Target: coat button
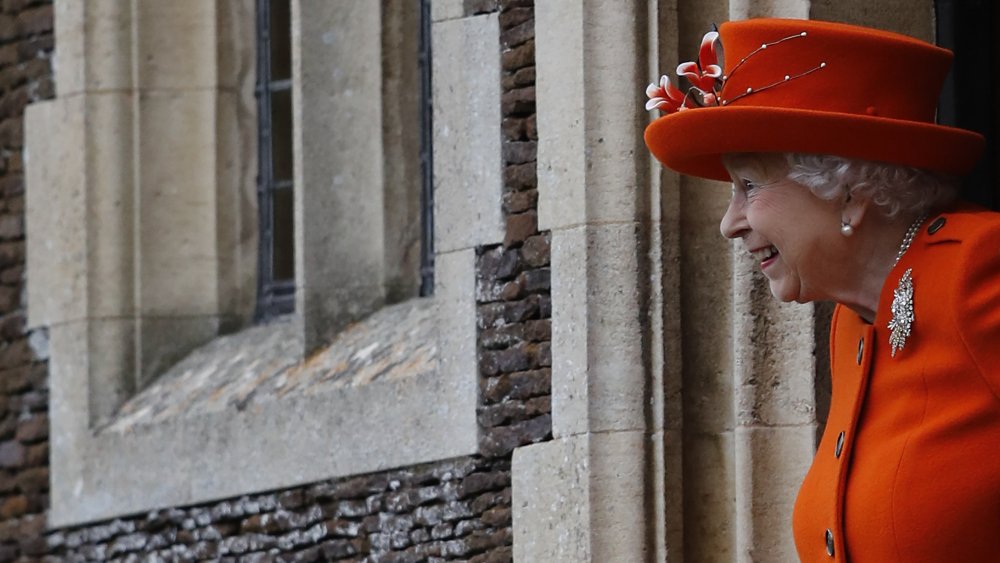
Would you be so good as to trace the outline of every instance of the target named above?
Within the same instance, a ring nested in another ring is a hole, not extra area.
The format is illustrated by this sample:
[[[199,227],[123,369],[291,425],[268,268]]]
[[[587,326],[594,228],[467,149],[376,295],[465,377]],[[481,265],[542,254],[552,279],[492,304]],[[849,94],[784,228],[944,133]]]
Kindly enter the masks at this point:
[[[825,533],[825,537],[827,554],[831,557],[833,557],[835,552],[834,539],[831,529],[827,529]]]
[[[857,353],[857,364],[861,366],[863,354],[864,348],[864,338],[860,338],[859,341]]]
[[[938,231],[945,225],[946,221],[946,217],[939,217],[934,220],[928,228],[928,234],[934,235]]]
[[[841,456],[844,444],[845,438],[845,432],[841,431],[838,436],[835,449],[835,457],[838,458]]]

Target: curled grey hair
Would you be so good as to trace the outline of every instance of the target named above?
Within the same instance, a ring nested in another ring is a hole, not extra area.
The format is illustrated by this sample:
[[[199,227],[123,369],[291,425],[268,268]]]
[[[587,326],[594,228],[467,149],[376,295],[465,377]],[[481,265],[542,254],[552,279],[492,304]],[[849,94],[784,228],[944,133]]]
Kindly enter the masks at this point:
[[[788,166],[786,175],[791,180],[809,188],[817,196],[826,199],[833,199],[847,195],[863,194],[869,197],[886,215],[891,217],[901,213],[914,215],[928,212],[946,206],[954,201],[958,194],[958,182],[957,178],[920,169],[877,162],[850,159],[837,156],[789,153],[784,155]]]
[[[772,180],[785,177],[808,188],[819,197],[832,200],[849,194],[866,195],[889,217],[902,213],[916,215],[947,206],[957,198],[959,182],[958,178],[915,168],[827,155],[792,153],[731,153],[723,157],[724,164],[733,174],[737,168],[749,168]]]

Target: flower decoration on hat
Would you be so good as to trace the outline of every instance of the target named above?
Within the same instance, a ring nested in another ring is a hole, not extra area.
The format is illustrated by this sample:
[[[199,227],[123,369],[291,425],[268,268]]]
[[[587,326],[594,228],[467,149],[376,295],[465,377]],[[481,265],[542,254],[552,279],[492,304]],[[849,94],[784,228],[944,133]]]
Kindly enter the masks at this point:
[[[679,65],[676,70],[677,74],[686,78],[701,95],[706,105],[714,105],[717,97],[716,88],[721,87],[723,74],[716,52],[716,45],[719,41],[719,35],[717,31],[709,31],[703,38],[700,49],[698,62],[686,62]]]
[[[685,93],[680,90],[671,83],[669,76],[663,75],[660,79],[659,83],[650,83],[645,92],[649,98],[645,106],[646,110],[658,109],[667,113],[673,113],[689,107]]]
[[[704,34],[700,49],[698,62],[684,62],[677,67],[676,72],[679,77],[684,77],[691,86],[685,91],[671,85],[668,75],[661,76],[659,83],[651,83],[645,91],[650,99],[645,106],[647,110],[658,109],[668,115],[685,109],[712,106],[723,106],[752,94],[773,88],[782,84],[811,74],[826,67],[826,62],[820,62],[814,66],[803,71],[792,74],[786,74],[782,79],[756,87],[750,87],[729,99],[722,98],[722,90],[729,78],[733,75],[751,58],[765,51],[769,48],[792,40],[805,38],[809,34],[805,31],[764,43],[741,59],[727,76],[719,63],[718,51],[722,50],[719,33],[714,30]]]
[[[686,78],[692,86],[685,92],[672,85],[668,76],[661,76],[659,83],[651,83],[645,91],[650,100],[645,105],[647,110],[658,109],[668,114],[686,109],[719,104],[719,96],[723,82],[723,71],[718,62],[716,47],[719,43],[719,33],[713,30],[705,34],[702,40],[698,62],[686,62],[679,65],[676,70],[677,74]]]

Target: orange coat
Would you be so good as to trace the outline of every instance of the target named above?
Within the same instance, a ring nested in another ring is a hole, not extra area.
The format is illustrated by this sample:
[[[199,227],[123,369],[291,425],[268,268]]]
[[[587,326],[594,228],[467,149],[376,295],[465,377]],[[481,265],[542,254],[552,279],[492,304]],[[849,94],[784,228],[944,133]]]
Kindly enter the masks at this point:
[[[869,325],[849,309],[838,305],[831,328],[832,401],[825,431],[812,466],[803,483],[794,509],[793,526],[798,556],[805,562],[893,563],[1000,562],[1000,213],[965,208],[930,218],[887,279],[881,295],[874,325]],[[904,347],[891,357],[888,330],[894,293],[905,270],[912,269],[914,323]]]

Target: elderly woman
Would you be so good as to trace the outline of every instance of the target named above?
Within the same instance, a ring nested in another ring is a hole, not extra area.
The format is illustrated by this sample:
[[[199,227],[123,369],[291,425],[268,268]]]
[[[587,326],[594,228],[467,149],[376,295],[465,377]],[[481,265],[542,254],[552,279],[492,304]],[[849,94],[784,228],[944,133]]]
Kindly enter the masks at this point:
[[[775,297],[783,301],[836,301],[830,339],[833,396],[826,430],[797,499],[792,523],[796,546],[802,561],[903,562],[1000,561],[1000,290],[1000,214],[958,202],[956,178],[968,172],[981,154],[983,139],[975,133],[934,124],[935,104],[952,55],[947,51],[909,37],[847,25],[795,20],[751,20],[729,23],[705,36],[699,61],[677,67],[691,85],[681,91],[665,77],[648,88],[649,105],[666,113],[647,128],[646,142],[658,160],[680,173],[733,182],[732,199],[720,225],[724,236],[739,240],[757,261]],[[726,62],[721,68],[714,57],[721,41]]]

